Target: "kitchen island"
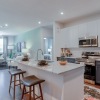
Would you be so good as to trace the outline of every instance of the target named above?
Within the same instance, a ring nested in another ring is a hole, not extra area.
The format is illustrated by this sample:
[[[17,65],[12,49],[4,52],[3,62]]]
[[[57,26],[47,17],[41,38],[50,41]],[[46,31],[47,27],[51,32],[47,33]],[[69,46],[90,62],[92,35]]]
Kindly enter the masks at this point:
[[[59,62],[54,62],[50,63],[46,66],[40,67],[42,66],[37,65],[37,62],[35,61],[25,61],[27,62],[21,61],[16,61],[15,60],[14,65],[16,65],[23,70],[25,70],[27,73],[26,72],[25,76],[31,75],[35,75],[40,78],[45,80],[45,81],[42,85],[43,94],[44,98],[44,100],[83,100],[84,94],[84,76],[83,78],[84,72],[84,64],[80,64],[68,63],[65,65],[60,65]],[[39,92],[37,91],[36,91],[37,93]],[[38,88],[37,86],[36,88]]]

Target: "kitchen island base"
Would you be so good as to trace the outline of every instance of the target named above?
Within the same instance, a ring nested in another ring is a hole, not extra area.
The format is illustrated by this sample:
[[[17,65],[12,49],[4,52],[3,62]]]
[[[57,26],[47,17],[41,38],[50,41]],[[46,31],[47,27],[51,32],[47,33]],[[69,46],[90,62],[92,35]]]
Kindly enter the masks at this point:
[[[83,100],[84,96],[84,76],[83,78],[84,72],[84,67],[81,67],[68,71],[58,74],[43,70],[39,69],[35,67],[31,67],[30,65],[21,63],[16,63],[18,67],[27,72],[25,75],[27,76],[30,75],[36,75],[38,78],[46,80],[45,81],[42,85],[43,94],[44,98],[44,100]],[[61,66],[64,67],[66,66]]]

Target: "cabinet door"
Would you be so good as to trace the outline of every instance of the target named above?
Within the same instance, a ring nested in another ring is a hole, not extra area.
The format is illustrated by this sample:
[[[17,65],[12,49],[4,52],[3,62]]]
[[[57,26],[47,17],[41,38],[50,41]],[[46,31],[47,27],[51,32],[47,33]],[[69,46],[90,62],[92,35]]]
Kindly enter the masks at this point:
[[[70,27],[69,32],[70,45],[70,48],[74,48],[78,47],[78,26],[72,26],[74,27]]]
[[[65,29],[61,29],[61,33],[60,38],[63,38],[61,39],[61,43],[64,49],[64,47],[69,47],[69,28],[63,28]],[[59,39],[59,41],[60,41],[60,40]]]
[[[84,37],[88,36],[87,35],[87,23],[82,23],[84,24],[80,24],[79,27],[79,32],[78,35],[79,33],[79,38]]]
[[[98,40],[98,45],[100,48],[100,20],[97,21],[97,26],[98,26],[97,28],[98,32],[97,30]]]
[[[91,21],[93,22],[88,22],[87,25],[87,35],[90,36],[96,36],[97,34],[97,21]]]

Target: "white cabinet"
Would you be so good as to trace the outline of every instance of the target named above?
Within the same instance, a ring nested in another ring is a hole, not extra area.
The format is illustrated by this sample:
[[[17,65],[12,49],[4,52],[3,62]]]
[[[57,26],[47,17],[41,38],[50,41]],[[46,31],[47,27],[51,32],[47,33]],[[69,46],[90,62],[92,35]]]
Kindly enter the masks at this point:
[[[69,47],[72,48],[77,48],[78,46],[78,26],[72,26],[74,27],[70,27],[69,30],[69,36],[70,42]]]
[[[100,48],[100,20],[98,20],[97,23],[97,29],[98,31],[97,30],[98,38],[98,45]]]
[[[87,25],[87,36],[96,36],[97,34],[97,21],[91,21],[93,22],[88,22]]]
[[[58,42],[59,40],[58,45],[62,45],[59,47],[63,48],[66,47],[69,40],[68,39],[68,34],[67,36],[68,32],[68,29],[67,28],[61,29],[61,33],[59,34],[59,38]]]
[[[82,37],[86,37],[87,35],[87,23],[84,23],[79,25],[79,30],[78,35],[79,33],[79,38]]]
[[[62,39],[58,40],[62,42],[62,47],[64,48],[65,47],[69,47],[70,42],[69,44],[70,41],[69,36],[69,28],[63,28],[65,29],[61,29],[60,39],[61,38]]]
[[[61,30],[61,36],[64,48],[65,47],[70,48],[77,48],[78,46],[78,26],[72,26],[74,27],[69,27]],[[65,45],[66,46],[64,46],[64,45]]]
[[[62,31],[61,31],[63,35],[63,39],[65,47],[72,48],[78,48],[79,46],[79,42],[78,44],[79,38],[84,37],[93,36],[97,36],[98,34],[99,48],[100,46],[100,20],[96,20],[96,21],[89,22],[74,26],[65,28],[66,29],[62,29]]]

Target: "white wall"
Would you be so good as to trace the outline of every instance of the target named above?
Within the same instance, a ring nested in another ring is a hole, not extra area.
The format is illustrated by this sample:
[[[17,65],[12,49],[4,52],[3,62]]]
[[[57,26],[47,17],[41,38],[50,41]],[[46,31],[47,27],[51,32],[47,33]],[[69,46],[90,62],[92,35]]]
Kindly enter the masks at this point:
[[[15,36],[7,36],[8,38],[8,45],[14,45],[15,43]]]
[[[44,38],[53,38],[53,28],[49,29],[50,28],[41,28],[41,48],[44,52],[44,44],[45,46],[44,42]]]
[[[53,59],[56,60],[58,59],[56,57],[60,56],[60,48],[63,47],[63,42],[64,44],[63,38],[65,37],[62,37],[61,32],[61,28],[64,26],[62,24],[55,22],[53,24]]]
[[[41,32],[43,36],[43,38],[47,38],[52,37],[53,39],[53,27],[51,28],[41,28]]]
[[[42,49],[44,53],[48,53],[48,40],[53,39],[53,26],[50,28],[46,28],[48,27],[42,28],[41,29],[41,49]],[[46,40],[43,39],[46,38]],[[52,56],[52,51],[51,54]]]
[[[100,13],[92,13],[94,14],[90,14],[88,15],[82,16],[75,18],[72,20],[68,21],[64,23],[63,28],[69,27],[72,26],[81,24],[94,21],[96,20],[100,20]]]

